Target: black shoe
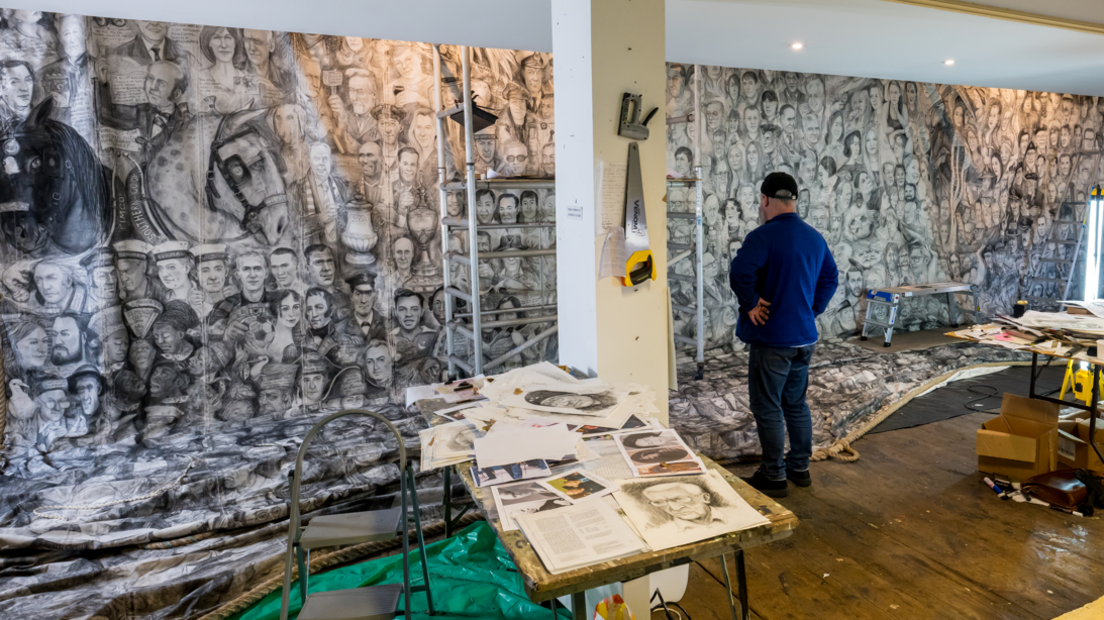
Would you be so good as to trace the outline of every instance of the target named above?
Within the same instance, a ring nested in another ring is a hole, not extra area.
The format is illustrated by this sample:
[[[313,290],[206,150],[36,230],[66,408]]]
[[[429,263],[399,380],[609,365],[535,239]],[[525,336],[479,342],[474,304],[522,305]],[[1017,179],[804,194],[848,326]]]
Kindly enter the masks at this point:
[[[774,481],[767,479],[761,470],[757,470],[751,477],[741,479],[748,484],[766,495],[773,498],[784,498],[788,496],[788,485],[787,480]]]
[[[801,472],[788,468],[787,467],[786,472],[788,480],[793,482],[796,486],[803,487],[809,487],[812,485],[812,481],[810,473],[808,470]]]

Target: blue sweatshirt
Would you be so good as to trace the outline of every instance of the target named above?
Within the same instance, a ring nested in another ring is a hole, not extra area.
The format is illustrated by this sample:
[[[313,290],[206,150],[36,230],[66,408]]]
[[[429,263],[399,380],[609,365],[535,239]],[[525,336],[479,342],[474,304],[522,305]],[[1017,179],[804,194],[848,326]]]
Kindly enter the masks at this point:
[[[794,213],[784,213],[773,218],[748,234],[730,266],[730,286],[738,299],[740,313],[736,330],[737,337],[746,343],[777,347],[796,347],[816,343],[818,336],[814,318],[824,312],[838,286],[838,271],[828,246],[821,234]],[[755,326],[746,314],[758,304],[760,297],[769,302],[769,318],[764,325]]]

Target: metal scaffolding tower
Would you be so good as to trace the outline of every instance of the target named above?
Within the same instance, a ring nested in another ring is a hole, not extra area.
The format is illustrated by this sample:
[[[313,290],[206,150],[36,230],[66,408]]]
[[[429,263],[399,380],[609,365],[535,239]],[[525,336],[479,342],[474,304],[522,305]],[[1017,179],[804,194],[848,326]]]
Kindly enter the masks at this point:
[[[470,376],[480,375],[499,366],[558,333],[557,314],[543,314],[557,307],[556,300],[548,301],[544,268],[545,258],[556,255],[555,248],[496,251],[479,251],[478,234],[480,230],[543,228],[555,230],[555,222],[539,222],[500,224],[482,224],[474,214],[478,190],[555,189],[555,181],[551,179],[508,179],[476,180],[471,79],[471,50],[466,46],[460,46],[462,81],[462,103],[442,110],[442,68],[440,46],[433,45],[437,130],[441,240],[444,260],[445,324],[449,377],[457,377],[457,367]],[[479,270],[480,261],[509,258],[538,258],[540,304],[505,310],[496,309],[484,310]],[[537,323],[553,323],[549,327],[493,359],[484,362],[482,330],[520,326]],[[447,183],[445,151],[447,144],[444,119],[463,113],[465,167],[465,181],[456,183]],[[448,192],[466,192],[466,211],[461,217],[451,217],[447,211]],[[469,291],[460,290],[451,280],[451,263],[461,264],[468,268]],[[449,246],[450,232],[460,229],[468,231],[468,252],[452,251]],[[471,359],[465,359],[457,354],[457,334],[467,337],[471,342]],[[537,316],[499,321],[495,315],[519,312],[537,312]],[[467,302],[466,312],[457,312],[454,298]]]
[[[668,219],[684,219],[693,220],[695,230],[693,242],[687,244],[668,241],[668,250],[680,252],[668,259],[668,280],[694,284],[696,295],[695,307],[672,302],[672,312],[694,315],[696,319],[695,338],[690,338],[676,333],[672,336],[676,344],[681,343],[696,346],[697,379],[702,379],[704,372],[704,280],[703,265],[704,243],[703,220],[703,169],[700,158],[700,123],[696,123],[694,139],[694,178],[667,178],[668,196],[671,187],[693,187],[695,194],[695,209],[693,213],[671,210],[668,202]],[[693,122],[699,110],[699,100],[700,66],[694,65],[694,111],[684,116],[668,118],[665,124],[670,125]],[[672,272],[678,263],[691,257],[695,273],[692,277]]]

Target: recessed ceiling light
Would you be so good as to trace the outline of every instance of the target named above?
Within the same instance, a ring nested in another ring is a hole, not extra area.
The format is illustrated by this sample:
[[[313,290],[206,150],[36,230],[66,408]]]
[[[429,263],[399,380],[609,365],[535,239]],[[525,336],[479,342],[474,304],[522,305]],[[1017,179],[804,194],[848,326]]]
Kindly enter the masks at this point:
[[[803,48],[803,43],[799,42],[794,42],[791,47],[795,50],[799,50]]]
[[[947,66],[950,66],[955,64],[955,61],[952,59],[946,59],[943,64]]]

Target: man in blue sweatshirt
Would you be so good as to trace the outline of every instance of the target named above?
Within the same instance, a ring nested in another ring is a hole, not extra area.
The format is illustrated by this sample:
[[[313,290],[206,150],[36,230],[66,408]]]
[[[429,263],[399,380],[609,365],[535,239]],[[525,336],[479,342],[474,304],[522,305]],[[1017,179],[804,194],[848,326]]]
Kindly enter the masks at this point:
[[[788,174],[773,171],[762,182],[760,208],[763,224],[748,234],[730,266],[730,286],[738,298],[740,314],[735,335],[750,346],[749,379],[750,407],[755,418],[762,448],[762,460],[759,470],[745,481],[769,496],[778,498],[788,496],[787,478],[802,487],[810,486],[809,461],[812,451],[812,421],[806,398],[809,365],[818,337],[814,318],[825,310],[837,287],[838,272],[829,248],[820,233],[800,219],[795,210],[795,202],[799,193],[796,181]],[[790,451],[783,457],[787,429],[790,437]]]

